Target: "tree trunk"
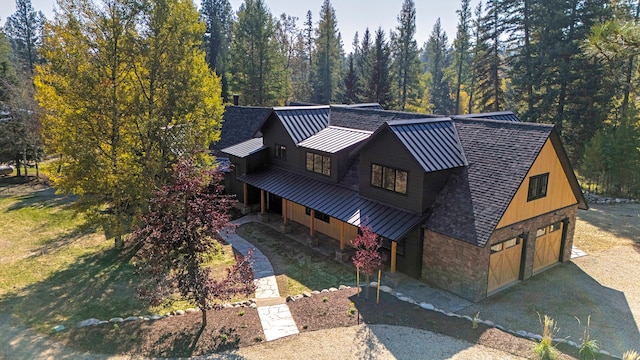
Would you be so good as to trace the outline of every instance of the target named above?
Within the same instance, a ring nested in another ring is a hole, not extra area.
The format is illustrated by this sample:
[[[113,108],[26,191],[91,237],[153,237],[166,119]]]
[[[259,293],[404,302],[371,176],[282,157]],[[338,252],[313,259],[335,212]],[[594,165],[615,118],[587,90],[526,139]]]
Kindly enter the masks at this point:
[[[116,249],[120,250],[124,248],[124,241],[121,234],[120,235],[119,233],[115,235],[114,240],[114,245]]]

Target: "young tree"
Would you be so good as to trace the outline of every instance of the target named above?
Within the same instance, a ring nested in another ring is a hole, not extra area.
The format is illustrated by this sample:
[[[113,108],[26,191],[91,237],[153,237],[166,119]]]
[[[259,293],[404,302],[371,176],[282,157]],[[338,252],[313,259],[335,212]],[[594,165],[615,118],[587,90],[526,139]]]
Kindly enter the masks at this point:
[[[435,24],[431,34],[427,42],[426,51],[428,55],[428,71],[431,75],[431,102],[433,106],[433,112],[439,114],[448,114],[452,112],[454,104],[451,98],[449,84],[444,74],[444,70],[448,65],[448,51],[447,38],[446,34],[441,27],[440,19],[438,19]]]
[[[361,232],[354,240],[353,244],[356,249],[355,255],[353,256],[352,260],[355,267],[365,274],[366,278],[366,288],[365,295],[368,299],[369,280],[372,274],[382,266],[382,258],[378,250],[379,250],[382,244],[381,238],[376,234],[367,226],[360,226]]]
[[[226,60],[228,55],[231,32],[233,21],[233,13],[231,5],[228,0],[202,0],[201,5],[201,12],[207,27],[205,34],[205,46],[209,68],[214,71],[221,77],[222,85],[222,97],[226,103],[228,96],[227,65]]]
[[[31,74],[35,66],[38,62],[38,50],[41,44],[43,30],[45,18],[42,12],[34,10],[30,0],[16,0],[16,12],[7,18],[5,26],[5,31],[12,43],[18,60],[22,68]]]
[[[246,0],[240,7],[237,13],[237,21],[233,29],[233,35],[231,46],[229,71],[232,91],[243,95],[244,103],[251,105],[282,105],[286,96],[285,92],[286,88],[287,78],[284,68],[285,58],[279,51],[275,35],[275,22],[271,14],[262,0]]]
[[[415,39],[416,25],[416,12],[415,5],[413,0],[405,0],[400,13],[397,18],[398,24],[396,28],[396,32],[392,32],[391,39],[392,59],[393,57],[392,66],[397,88],[398,95],[397,104],[399,109],[403,111],[405,110],[410,94],[414,94],[418,91],[420,67],[419,52],[417,43]]]
[[[202,314],[202,323],[200,331],[191,345],[193,349],[207,323],[207,311],[214,308],[214,300],[228,300],[236,295],[248,295],[255,291],[250,257],[236,257],[236,264],[227,271],[226,278],[215,279],[210,269],[203,265],[211,254],[216,251],[216,242],[223,242],[219,234],[231,224],[229,210],[232,205],[232,198],[223,194],[222,175],[219,171],[205,169],[188,160],[180,160],[175,167],[173,181],[156,192],[149,204],[149,208],[133,235],[133,239],[139,247],[136,264],[140,277],[138,294],[155,305],[160,303],[169,295],[179,292],[183,298],[197,304]]]
[[[335,11],[329,0],[324,0],[323,4],[320,11],[320,19],[316,33],[313,60],[314,66],[313,74],[314,102],[321,104],[328,104],[332,102],[341,100],[339,87],[342,77],[343,51],[341,37],[338,31]]]
[[[133,220],[142,207],[151,190],[164,182],[178,155],[189,153],[190,149],[207,147],[210,142],[218,138],[223,109],[220,94],[220,79],[208,70],[202,45],[205,25],[199,21],[199,14],[192,1],[166,0],[146,3],[140,7],[128,0],[107,0],[101,3],[61,1],[59,12],[48,28],[43,47],[47,63],[36,67],[36,97],[44,111],[42,122],[46,148],[49,153],[61,155],[59,162],[60,171],[51,177],[58,191],[79,195],[81,208],[101,221],[108,238],[113,238],[118,249],[124,246],[123,234],[128,233]]]

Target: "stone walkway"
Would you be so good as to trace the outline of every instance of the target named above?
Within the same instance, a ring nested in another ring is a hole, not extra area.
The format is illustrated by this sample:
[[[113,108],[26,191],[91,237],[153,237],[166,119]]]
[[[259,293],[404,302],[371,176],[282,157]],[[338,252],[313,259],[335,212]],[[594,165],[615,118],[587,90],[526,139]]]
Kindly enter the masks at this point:
[[[222,232],[222,237],[238,251],[243,255],[246,255],[250,249],[253,249],[253,255],[254,283],[256,286],[255,295],[258,312],[265,336],[265,341],[270,341],[299,333],[297,326],[285,301],[280,295],[273,269],[269,260],[261,251],[231,230],[227,232]],[[257,221],[256,216],[245,216],[232,222],[236,226],[251,222]]]

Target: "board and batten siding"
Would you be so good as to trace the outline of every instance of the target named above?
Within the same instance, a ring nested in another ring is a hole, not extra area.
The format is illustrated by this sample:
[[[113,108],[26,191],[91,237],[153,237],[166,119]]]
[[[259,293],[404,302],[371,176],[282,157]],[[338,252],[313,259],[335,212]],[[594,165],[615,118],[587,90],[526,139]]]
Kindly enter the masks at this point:
[[[577,200],[570,185],[566,174],[558,158],[555,148],[548,138],[537,158],[533,164],[502,217],[497,226],[499,228],[509,225],[563,208],[572,205],[577,204]],[[530,177],[547,173],[549,173],[547,192],[545,197],[530,201],[527,201]]]
[[[314,230],[337,240],[340,240],[341,231],[341,227],[344,226],[345,244],[351,245],[352,242],[358,234],[358,227],[352,225],[331,217],[329,223],[327,223],[318,219],[315,219],[314,226]],[[304,206],[288,201],[287,206],[289,219],[307,227],[310,227],[310,216],[306,214]]]

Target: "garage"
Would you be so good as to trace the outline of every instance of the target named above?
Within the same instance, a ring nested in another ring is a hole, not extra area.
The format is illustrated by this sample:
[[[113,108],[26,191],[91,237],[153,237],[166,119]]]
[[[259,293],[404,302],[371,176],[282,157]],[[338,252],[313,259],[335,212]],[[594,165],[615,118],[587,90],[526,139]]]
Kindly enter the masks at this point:
[[[535,246],[533,270],[534,274],[544,270],[560,261],[560,254],[562,245],[563,223],[561,222],[556,222],[545,227],[538,229],[536,235],[536,242]]]
[[[492,245],[489,265],[487,293],[491,293],[497,290],[505,287],[516,282],[520,279],[520,274],[522,254],[522,239],[518,238],[514,238]]]

